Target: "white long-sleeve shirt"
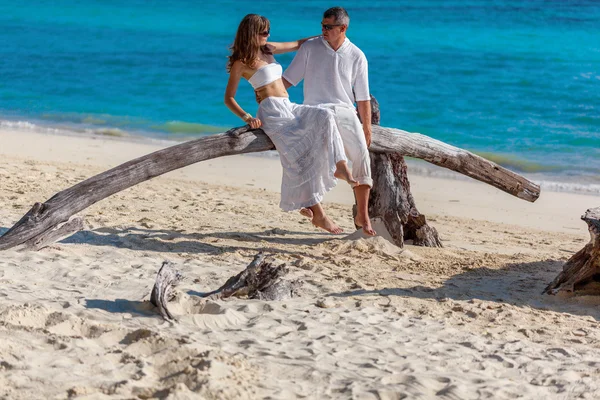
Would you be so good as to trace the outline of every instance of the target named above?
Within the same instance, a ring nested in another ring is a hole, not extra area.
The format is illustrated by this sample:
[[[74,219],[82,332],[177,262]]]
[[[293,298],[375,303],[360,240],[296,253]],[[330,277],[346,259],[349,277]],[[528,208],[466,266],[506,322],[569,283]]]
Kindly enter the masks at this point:
[[[301,46],[292,62],[283,75],[286,80],[295,86],[304,78],[304,104],[312,105],[327,104],[347,105],[354,108],[354,102],[370,100],[368,77],[368,64],[364,53],[347,38],[336,52],[322,36],[307,41]]]

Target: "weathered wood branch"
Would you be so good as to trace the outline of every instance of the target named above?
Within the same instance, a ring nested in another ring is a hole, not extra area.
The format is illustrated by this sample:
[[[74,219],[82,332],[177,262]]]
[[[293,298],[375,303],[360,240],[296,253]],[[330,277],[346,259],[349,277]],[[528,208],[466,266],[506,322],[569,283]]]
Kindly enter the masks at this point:
[[[541,187],[527,179],[492,162],[463,149],[458,148],[419,133],[411,133],[396,129],[377,126],[373,126],[373,141],[369,151],[383,153],[396,153],[405,156],[422,159],[438,166],[443,167],[468,176],[472,178],[491,185],[499,189],[522,199],[533,202],[539,197]]]
[[[271,150],[274,146],[268,137],[261,131],[250,131],[248,126],[233,129],[225,133],[206,137],[166,148],[130,161],[88,179],[58,193],[44,203],[36,203],[28,213],[0,238],[0,250],[4,250],[18,245],[66,221],[73,215],[107,197],[152,178],[197,162],[224,156]]]
[[[590,242],[568,260],[563,267],[563,271],[545,288],[543,293],[550,294],[556,294],[560,292],[571,292],[587,290],[593,290],[600,293],[600,207],[598,208],[588,209],[581,218],[587,223],[590,234]]]
[[[123,190],[160,175],[201,161],[224,156],[271,150],[275,147],[262,130],[249,130],[247,125],[224,133],[210,136],[166,148],[130,161],[88,179],[56,194],[44,203],[37,203],[8,231],[0,239],[0,250],[5,250],[21,244],[68,220],[72,216],[101,200]],[[375,152],[394,153],[423,159],[437,165],[448,168],[489,184],[523,199],[534,202],[539,195],[539,186],[516,174],[471,153],[446,144],[423,135],[410,133],[396,129],[374,126],[371,150]]]
[[[225,284],[215,291],[204,294],[210,299],[225,299],[231,297],[244,297],[265,300],[282,300],[297,296],[297,289],[303,284],[299,281],[291,281],[282,279],[288,272],[285,263],[275,267],[272,263],[267,261],[267,256],[262,253],[258,253],[250,264],[243,271],[227,280]]]
[[[168,302],[174,297],[173,288],[180,282],[183,277],[179,271],[175,270],[173,264],[165,260],[162,265],[157,274],[156,280],[152,290],[150,300],[152,304],[158,308],[161,315],[165,320],[177,320],[168,309]]]

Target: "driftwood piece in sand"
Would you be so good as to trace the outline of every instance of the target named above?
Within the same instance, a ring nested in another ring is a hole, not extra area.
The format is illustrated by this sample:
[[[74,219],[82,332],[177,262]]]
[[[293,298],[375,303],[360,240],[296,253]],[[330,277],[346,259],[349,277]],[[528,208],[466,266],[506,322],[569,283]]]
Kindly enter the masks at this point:
[[[284,263],[276,267],[271,263],[267,261],[267,256],[262,253],[258,253],[253,260],[242,272],[228,279],[224,285],[218,289],[203,296],[209,299],[225,299],[231,297],[244,297],[252,299],[269,300],[283,300],[298,296],[298,289],[302,286],[302,282],[298,280],[290,281],[282,278],[289,272]],[[159,270],[150,298],[151,303],[158,308],[159,312],[164,319],[170,321],[176,321],[175,316],[168,310],[168,303],[175,295],[173,288],[180,282],[183,277],[179,271],[175,270],[172,263],[165,261]]]
[[[274,146],[262,130],[250,130],[247,125],[224,133],[210,136],[166,148],[130,161],[88,179],[58,193],[43,203],[37,203],[10,229],[0,239],[0,251],[17,246],[36,237],[66,221],[72,216],[101,200],[123,190],[160,175],[201,161],[224,156],[272,150]],[[371,152],[395,153],[424,159],[439,166],[446,167],[492,185],[525,200],[535,201],[539,195],[539,186],[508,170],[473,154],[420,134],[414,134],[399,130],[374,126]]]
[[[549,294],[556,294],[560,292],[593,291],[600,294],[600,207],[596,208],[588,209],[581,218],[587,223],[590,234],[590,242],[568,260],[563,267],[563,271],[545,288],[544,293]]]
[[[180,282],[183,277],[179,271],[175,270],[172,263],[165,261],[162,265],[157,274],[156,281],[152,290],[150,300],[153,305],[157,307],[162,317],[166,320],[176,320],[176,319],[169,310],[167,306],[168,303],[174,296],[172,289]]]
[[[271,263],[267,261],[267,256],[262,253],[258,253],[253,260],[243,271],[227,280],[225,284],[215,291],[205,294],[205,297],[212,299],[225,299],[233,296],[238,297],[245,297],[253,299],[270,300],[282,300],[297,296],[297,291],[302,283],[299,281],[292,281],[281,279],[289,272],[284,263],[276,267]]]
[[[407,172],[407,166],[403,156],[398,153],[379,153],[370,151],[371,171],[373,182],[369,200],[369,215],[373,218],[377,217],[381,218],[394,243],[399,247],[404,247],[404,240],[412,240],[414,245],[430,247],[442,247],[437,231],[427,224],[426,217],[417,210],[415,202],[411,192]],[[373,128],[378,126],[381,119],[379,102],[371,95],[371,120]],[[356,205],[353,209],[353,217],[356,217],[357,212]]]

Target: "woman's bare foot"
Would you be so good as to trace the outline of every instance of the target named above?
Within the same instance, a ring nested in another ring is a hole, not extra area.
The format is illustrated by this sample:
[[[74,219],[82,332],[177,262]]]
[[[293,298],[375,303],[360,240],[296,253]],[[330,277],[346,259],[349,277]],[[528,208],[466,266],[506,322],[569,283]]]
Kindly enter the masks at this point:
[[[369,236],[375,236],[376,232],[372,228],[370,219],[357,215],[355,218],[355,225],[362,229],[365,234]]]
[[[327,231],[334,234],[338,234],[343,232],[343,230],[332,221],[329,217],[325,216],[318,218],[315,216],[312,220],[313,225],[314,225]]]
[[[300,214],[312,220],[313,218],[313,211],[308,208],[303,208],[299,210]]]
[[[346,161],[341,161],[336,164],[336,171],[334,172],[334,176],[339,179],[343,180],[347,182],[353,187],[357,185],[358,183],[352,176],[351,172],[348,166]]]

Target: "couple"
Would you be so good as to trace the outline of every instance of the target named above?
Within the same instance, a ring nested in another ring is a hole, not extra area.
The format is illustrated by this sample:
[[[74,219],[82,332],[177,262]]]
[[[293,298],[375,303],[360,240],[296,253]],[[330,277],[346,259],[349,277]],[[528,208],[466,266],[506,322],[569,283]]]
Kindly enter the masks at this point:
[[[239,25],[227,67],[230,75],[225,94],[225,105],[253,128],[261,127],[273,142],[279,153],[283,171],[280,207],[285,211],[300,209],[301,214],[312,219],[313,224],[332,233],[342,233],[341,229],[326,215],[320,203],[324,194],[335,186],[337,178],[344,180],[353,186],[357,204],[355,223],[368,235],[375,235],[368,214],[368,199],[372,184],[368,146],[371,140],[371,114],[367,62],[363,53],[345,37],[350,18],[342,7],[334,7],[324,12],[322,23],[322,36],[282,43],[267,42],[270,26],[267,18],[254,14],[246,15]],[[241,77],[248,80],[254,89],[259,106],[256,119],[243,110],[234,99]],[[304,78],[304,105],[290,103],[286,89],[299,83]],[[275,61],[274,54],[299,50],[284,74],[281,65]],[[356,100],[362,123],[359,120],[353,107]],[[347,156],[353,162],[352,172],[347,164]]]

